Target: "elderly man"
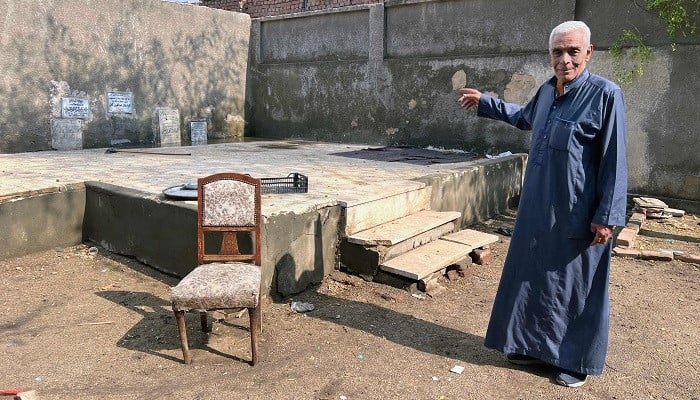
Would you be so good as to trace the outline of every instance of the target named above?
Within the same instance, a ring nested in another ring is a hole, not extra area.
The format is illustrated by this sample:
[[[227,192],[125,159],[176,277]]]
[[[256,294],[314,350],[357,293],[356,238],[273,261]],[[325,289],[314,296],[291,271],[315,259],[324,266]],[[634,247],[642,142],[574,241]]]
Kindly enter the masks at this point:
[[[508,360],[521,365],[546,363],[557,367],[556,383],[570,387],[582,386],[590,374],[602,374],[608,343],[609,317],[608,283],[612,242],[612,226],[624,226],[626,217],[626,182],[625,127],[623,97],[619,87],[606,79],[590,73],[586,67],[593,51],[590,41],[590,29],[581,21],[568,21],[557,26],[550,34],[549,50],[554,76],[539,88],[532,99],[524,106],[508,103],[470,88],[461,89],[460,105],[467,110],[475,105],[479,116],[501,120],[524,130],[532,130],[532,139],[518,212],[510,246],[494,303],[485,341],[486,346],[506,353]]]

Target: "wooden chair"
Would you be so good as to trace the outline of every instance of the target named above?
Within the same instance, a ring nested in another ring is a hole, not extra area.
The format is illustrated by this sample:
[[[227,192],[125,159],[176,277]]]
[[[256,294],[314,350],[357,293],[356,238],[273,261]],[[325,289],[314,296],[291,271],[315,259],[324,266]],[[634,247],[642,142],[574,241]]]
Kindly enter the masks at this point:
[[[177,322],[185,364],[191,364],[185,320],[185,311],[200,311],[202,331],[208,332],[207,311],[238,309],[247,309],[249,315],[252,359],[250,364],[255,365],[258,357],[258,333],[262,331],[260,295],[261,266],[261,181],[246,175],[234,173],[221,173],[198,179],[197,256],[198,266],[170,290],[172,306]],[[249,232],[253,239],[252,254],[241,254],[237,238],[238,232]],[[220,246],[216,246],[220,237]],[[219,253],[209,254],[213,250]]]

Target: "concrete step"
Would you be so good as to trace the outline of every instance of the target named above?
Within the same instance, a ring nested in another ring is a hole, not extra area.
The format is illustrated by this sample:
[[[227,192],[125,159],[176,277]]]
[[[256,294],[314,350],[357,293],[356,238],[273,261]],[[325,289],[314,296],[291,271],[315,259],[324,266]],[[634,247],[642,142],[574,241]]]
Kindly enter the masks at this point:
[[[340,246],[340,255],[341,263],[351,270],[357,273],[372,276],[377,272],[379,265],[386,260],[400,255],[455,231],[457,227],[455,222],[460,216],[460,212],[446,212],[422,211],[355,234],[341,241]]]
[[[424,232],[448,223],[453,222],[461,216],[461,212],[443,212],[424,210],[382,224],[356,233],[347,237],[348,242],[368,246],[375,246],[379,245],[388,246],[392,246],[419,235]]]
[[[449,235],[414,249],[399,256],[388,260],[380,264],[379,268],[384,271],[414,280],[420,280],[431,274],[459,261],[470,254],[474,249],[485,246],[498,240],[498,236],[472,230],[464,230]]]
[[[430,204],[432,189],[429,185],[420,188],[396,194],[382,198],[362,203],[344,204],[345,220],[344,232],[347,237],[356,233],[417,212],[430,209]]]
[[[498,241],[499,237],[496,235],[478,231],[466,229],[442,237],[439,239],[463,244],[473,248],[474,249],[489,245]]]

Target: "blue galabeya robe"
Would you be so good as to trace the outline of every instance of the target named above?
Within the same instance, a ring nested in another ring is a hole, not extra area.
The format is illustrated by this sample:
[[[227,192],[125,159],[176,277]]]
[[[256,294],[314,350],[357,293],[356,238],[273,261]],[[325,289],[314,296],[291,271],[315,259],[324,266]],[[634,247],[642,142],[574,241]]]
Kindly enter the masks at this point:
[[[608,345],[609,313],[608,285],[612,240],[604,245],[591,245],[594,235],[590,228],[591,222],[620,226],[625,225],[627,180],[624,109],[622,91],[614,83],[584,70],[577,78],[567,84],[563,95],[556,97],[556,77],[544,83],[526,106],[510,104],[488,95],[482,95],[478,107],[478,115],[504,121],[523,130],[532,130],[532,141],[515,225],[485,340],[485,346],[508,353],[515,353],[533,356],[558,367],[587,374],[601,374],[603,369]]]

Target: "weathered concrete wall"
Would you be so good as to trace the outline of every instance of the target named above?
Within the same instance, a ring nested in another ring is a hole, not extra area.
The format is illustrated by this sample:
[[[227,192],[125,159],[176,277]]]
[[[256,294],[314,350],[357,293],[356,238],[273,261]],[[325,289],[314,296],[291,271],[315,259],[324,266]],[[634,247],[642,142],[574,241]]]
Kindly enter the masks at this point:
[[[458,222],[460,227],[464,228],[502,213],[517,206],[522,186],[522,180],[526,164],[527,156],[520,154],[492,160],[483,163],[477,167],[466,169],[450,174],[437,174],[429,175],[419,179],[432,187],[431,209],[438,211],[461,211],[461,216]]]
[[[83,229],[85,239],[98,244],[105,249],[115,253],[133,257],[144,263],[164,272],[178,276],[184,276],[197,265],[197,242],[196,231],[197,205],[183,202],[163,201],[152,194],[100,182],[86,182],[85,219]]]
[[[187,120],[192,116],[209,118],[210,138],[242,135],[244,123],[245,86],[250,22],[249,15],[201,7],[188,6],[154,0],[113,1],[109,0],[45,0],[0,0],[0,70],[4,76],[0,80],[0,153],[45,150],[51,149],[51,118],[55,116],[61,96],[88,97],[92,115],[82,119],[82,141],[84,147],[107,147],[126,140],[132,143],[151,144],[155,140],[151,122],[156,107],[178,108],[180,112],[182,137],[188,138]],[[106,95],[108,91],[131,92],[133,96],[133,112],[129,114],[107,114]]]
[[[630,84],[622,84],[627,108],[629,175],[629,191],[637,193],[700,200],[700,146],[696,131],[700,118],[695,109],[700,90],[697,66],[700,60],[698,35],[678,40],[678,49],[673,51],[660,19],[629,0],[618,2],[586,0],[514,2],[509,0],[483,1],[401,1],[253,20],[247,104],[248,110],[247,134],[260,137],[301,138],[326,141],[380,144],[404,144],[462,149],[482,153],[527,152],[531,135],[501,123],[478,118],[475,112],[463,112],[456,103],[458,89],[468,84],[512,102],[525,103],[552,73],[547,54],[548,35],[552,28],[564,20],[581,19],[591,25],[596,51],[589,66],[593,72],[612,78],[616,75],[608,49],[623,29],[637,26],[648,35],[653,48],[653,59],[642,76]],[[347,27],[339,36],[337,27]]]
[[[0,200],[0,260],[24,255],[57,247],[64,247],[80,244],[83,240],[82,229],[85,205],[85,189],[83,185],[76,185],[57,191],[19,195],[13,198]]]
[[[263,287],[270,288],[270,292],[284,296],[301,292],[310,286],[321,282],[323,278],[336,268],[338,263],[337,258],[341,212],[341,206],[334,206],[320,209],[316,211],[300,215],[291,213],[272,216],[266,219],[264,226],[264,237],[275,240],[263,240]]]

